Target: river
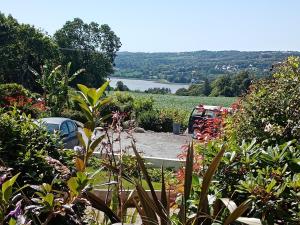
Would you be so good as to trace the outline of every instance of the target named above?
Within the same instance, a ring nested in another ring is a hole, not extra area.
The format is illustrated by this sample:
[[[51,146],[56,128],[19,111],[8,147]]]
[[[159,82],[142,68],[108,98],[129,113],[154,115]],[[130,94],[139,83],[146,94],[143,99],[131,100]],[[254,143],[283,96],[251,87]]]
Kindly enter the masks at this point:
[[[154,81],[149,80],[129,79],[123,78],[111,77],[110,80],[111,80],[110,85],[115,88],[118,81],[122,81],[130,90],[137,90],[144,91],[150,88],[170,88],[171,92],[174,93],[179,89],[182,88],[188,88],[189,84],[168,83],[161,83]]]

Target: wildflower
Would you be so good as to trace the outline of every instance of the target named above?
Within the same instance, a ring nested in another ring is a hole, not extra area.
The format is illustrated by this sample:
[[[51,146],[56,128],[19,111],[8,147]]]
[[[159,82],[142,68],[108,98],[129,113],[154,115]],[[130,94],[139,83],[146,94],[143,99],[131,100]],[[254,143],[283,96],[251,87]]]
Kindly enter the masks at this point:
[[[7,177],[7,174],[4,174],[4,175],[0,177],[0,188],[6,179]]]
[[[16,208],[13,210],[9,212],[8,216],[10,216],[16,218],[22,214],[21,206],[22,200],[18,201],[16,204]]]
[[[74,150],[78,153],[80,154],[84,154],[84,148],[80,146],[74,146]]]

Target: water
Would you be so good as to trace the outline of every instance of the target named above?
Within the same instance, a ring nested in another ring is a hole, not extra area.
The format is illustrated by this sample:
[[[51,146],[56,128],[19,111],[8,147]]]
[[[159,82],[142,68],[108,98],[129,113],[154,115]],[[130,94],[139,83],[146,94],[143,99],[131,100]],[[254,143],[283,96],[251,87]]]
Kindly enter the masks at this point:
[[[153,81],[145,80],[133,79],[129,79],[112,77],[109,79],[111,80],[110,85],[115,88],[116,86],[117,81],[121,81],[131,90],[137,90],[144,91],[150,88],[170,88],[171,92],[174,93],[179,89],[182,88],[186,88],[186,89],[190,86],[187,84],[167,83],[160,83]]]

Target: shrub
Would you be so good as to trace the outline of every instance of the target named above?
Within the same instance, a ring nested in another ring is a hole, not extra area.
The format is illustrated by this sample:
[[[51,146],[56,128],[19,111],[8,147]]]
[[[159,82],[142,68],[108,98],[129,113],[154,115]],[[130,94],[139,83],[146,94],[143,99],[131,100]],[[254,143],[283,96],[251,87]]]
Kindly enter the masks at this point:
[[[146,111],[150,111],[153,110],[154,101],[153,98],[149,97],[151,98],[135,98],[133,104],[133,108],[135,115],[135,117],[138,117],[139,114]]]
[[[175,93],[176,95],[183,96],[188,96],[189,94],[188,90],[185,88],[179,88]]]
[[[233,117],[232,127],[235,131],[237,137],[240,142],[244,139],[249,140],[256,138],[260,141],[267,139],[275,143],[283,143],[286,141],[294,139],[300,140],[300,91],[299,93],[300,85],[300,58],[289,57],[286,62],[280,64],[274,68],[274,74],[272,78],[261,80],[252,85],[250,89],[250,93],[241,99],[238,112]]]
[[[6,111],[11,110],[12,107],[15,107],[23,112],[27,114],[31,114],[32,117],[37,118],[41,113],[45,112],[46,108],[45,107],[45,102],[42,100],[38,99],[38,95],[32,93],[26,89],[21,85],[13,83],[8,83],[10,84],[1,84],[0,87],[0,106],[6,110]]]
[[[150,88],[146,90],[145,89],[145,93],[158,94],[169,94],[171,93],[171,89],[169,88]]]
[[[112,100],[109,105],[108,111],[116,111],[128,113],[129,115],[132,114],[133,110],[134,98],[133,96],[127,93],[115,92],[112,96]]]
[[[155,109],[148,111],[144,111],[140,114],[138,118],[138,122],[139,126],[140,126],[147,130],[150,130],[158,132],[172,132],[173,130],[173,123],[175,122],[180,124],[183,129],[187,128],[188,118],[189,113],[183,110],[167,109]]]
[[[138,118],[138,122],[139,126],[140,126],[147,130],[151,130],[154,131],[159,132],[163,129],[162,128],[159,111],[155,110],[150,110],[152,111],[145,111],[140,114]]]
[[[0,158],[5,162],[8,167],[14,168],[14,171],[18,171],[22,172],[22,176],[20,176],[20,180],[25,183],[32,183],[51,182],[55,175],[55,171],[46,161],[45,157],[49,156],[56,159],[60,159],[59,146],[57,137],[51,135],[43,128],[34,123],[30,117],[23,114],[19,114],[15,109],[13,112],[1,113],[0,118]]]
[[[32,95],[29,90],[25,89],[22,85],[14,83],[8,83],[6,84],[0,84],[0,98],[3,98],[5,96],[18,97],[16,96],[32,97]]]
[[[220,165],[215,177],[214,186],[210,192],[215,194],[219,197],[231,196],[232,200],[238,204],[248,199],[251,199],[251,210],[247,211],[246,216],[259,218],[263,220],[263,224],[299,224],[300,220],[300,202],[298,194],[300,190],[300,176],[299,178],[300,167],[298,163],[300,158],[299,146],[293,141],[287,142],[281,145],[275,145],[263,146],[254,140],[250,143],[243,142],[240,146],[234,142],[219,143],[215,141],[205,145],[198,145],[197,150],[199,154],[203,155],[203,165],[204,169],[211,161],[220,150],[225,147],[226,151]]]

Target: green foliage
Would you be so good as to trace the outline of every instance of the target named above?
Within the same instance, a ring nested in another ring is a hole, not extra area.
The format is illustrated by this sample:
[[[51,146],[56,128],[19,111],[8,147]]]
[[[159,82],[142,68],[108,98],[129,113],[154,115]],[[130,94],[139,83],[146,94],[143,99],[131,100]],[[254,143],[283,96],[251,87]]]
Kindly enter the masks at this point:
[[[20,174],[20,173],[17,174],[9,179],[7,178],[11,175],[8,168],[7,168],[2,165],[0,173],[0,223],[4,225],[5,221],[7,222],[10,220],[8,219],[13,220],[17,217],[21,217],[21,213],[18,213],[19,215],[13,211],[9,211],[13,206],[13,205],[17,202],[13,201],[14,196],[13,193],[13,189],[15,186],[16,181]],[[19,206],[20,202],[16,204]]]
[[[211,87],[212,88],[210,96],[227,96],[225,97],[240,96],[246,94],[253,78],[248,71],[242,71],[234,76],[224,75],[217,78],[212,82]]]
[[[86,116],[87,121],[84,125],[83,130],[85,136],[87,140],[84,140],[83,135],[80,133],[77,135],[79,139],[81,147],[83,148],[83,153],[79,153],[76,159],[76,169],[81,172],[85,171],[89,159],[92,155],[105,136],[106,135],[101,135],[97,137],[92,137],[94,132],[96,131],[98,125],[102,124],[105,118],[100,116],[101,110],[112,100],[109,98],[104,96],[107,88],[109,84],[109,81],[106,81],[102,86],[97,89],[93,88],[89,88],[84,85],[80,84],[77,85],[80,90],[73,97],[74,101],[78,104],[82,112]]]
[[[70,74],[71,63],[69,63],[65,66],[60,65],[56,67],[52,70],[46,66],[43,69],[41,75],[35,70],[29,66],[30,71],[36,76],[36,82],[42,87],[43,91],[43,96],[45,100],[46,105],[48,106],[50,110],[51,116],[59,116],[62,110],[68,101],[68,91],[69,83],[73,81],[76,77],[84,71],[83,69],[78,70],[71,75]]]
[[[184,193],[180,194],[179,212],[175,210],[170,216],[170,203],[168,202],[167,191],[165,181],[164,168],[161,169],[161,179],[162,185],[161,194],[161,198],[159,199],[156,194],[149,174],[142,159],[134,145],[132,145],[140,171],[141,171],[150,189],[149,195],[142,186],[140,181],[136,179],[132,179],[125,174],[121,175],[127,180],[135,185],[137,196],[134,201],[136,207],[142,220],[143,224],[159,224],[158,219],[160,219],[160,224],[230,224],[236,221],[247,221],[246,224],[253,224],[253,221],[261,225],[260,221],[255,218],[247,218],[241,217],[249,208],[251,201],[246,201],[242,203],[237,207],[235,203],[228,199],[214,199],[213,204],[209,204],[208,199],[208,195],[212,182],[214,176],[219,166],[226,148],[222,148],[212,160],[210,164],[205,168],[205,172],[202,179],[202,183],[196,184],[195,180],[192,176],[193,172],[193,144],[188,147],[187,160],[186,158],[185,166]],[[197,192],[197,200],[193,202],[194,192]],[[219,201],[224,202],[224,206],[220,206]],[[119,171],[115,168],[111,167],[112,170]],[[226,202],[230,202],[229,206]],[[189,207],[193,205],[194,203],[194,207]]]
[[[158,94],[170,94],[171,92],[170,88],[150,88],[146,90],[145,89],[145,93]]]
[[[232,141],[227,144],[226,151],[216,174],[214,186],[211,190],[211,193],[221,197],[231,196],[231,199],[236,202],[242,202],[251,199],[251,210],[246,212],[247,216],[253,217],[261,219],[266,224],[282,223],[287,224],[295,224],[299,223],[300,219],[299,211],[300,207],[300,200],[296,193],[299,193],[299,175],[300,169],[299,162],[300,156],[299,147],[294,141],[285,143],[281,145],[269,146],[263,146],[254,140],[250,143],[244,142],[241,146]],[[221,149],[221,145],[217,142],[212,142],[205,146],[198,146],[198,152],[202,154],[204,159],[203,166],[209,165],[212,159]]]
[[[152,111],[146,111],[140,114],[138,118],[138,122],[139,126],[140,126],[147,130],[153,130],[151,131],[161,132],[162,130],[162,123],[160,119],[159,111],[155,110],[150,110]]]
[[[117,69],[114,76],[121,77],[144,79],[162,79],[170,81],[168,82],[190,83],[192,79],[198,81],[205,80],[207,77],[210,81],[221,75],[228,74],[235,74],[241,71],[246,70],[253,72],[257,77],[267,76],[273,63],[281,61],[290,55],[299,55],[299,52],[272,52],[268,51],[254,52],[228,51],[198,51],[194,52],[166,53],[140,53],[120,52],[115,60]]]
[[[203,83],[197,84],[191,84],[188,89],[182,88],[178,89],[175,94],[177,95],[184,96],[209,96],[211,93],[211,89],[210,84],[207,78],[206,78]]]
[[[0,96],[1,100],[0,101],[6,96],[16,97],[17,96],[32,97],[32,93],[28,90],[23,87],[22,85],[15,83],[8,83],[4,84],[0,84]]]
[[[82,68],[86,69],[86,76],[79,76],[72,82],[72,86],[78,83],[84,84],[88,86],[97,87],[101,85],[106,77],[113,72],[114,60],[117,52],[121,46],[120,40],[107,24],[100,25],[95,22],[85,23],[80,18],[75,18],[74,20],[66,22],[62,28],[55,32],[54,39],[60,48],[62,56],[62,63],[65,64],[72,62],[71,74]]]
[[[58,47],[52,39],[34,27],[27,24],[20,24],[11,16],[6,16],[0,12],[0,23],[1,43],[0,47],[1,51],[0,72],[0,83],[18,83],[32,91],[38,91],[40,90],[33,75],[28,70],[28,66],[29,66],[40,72],[40,65],[44,65],[46,61],[55,61],[58,59],[59,55]]]
[[[189,96],[189,94],[188,89],[184,88],[179,88],[175,93],[176,95],[183,96]]]
[[[129,88],[125,85],[124,84],[122,81],[118,81],[116,84],[116,86],[115,90],[118,91],[129,91]]]
[[[24,114],[20,115],[17,111],[11,111],[13,112],[1,113],[0,118],[0,159],[4,161],[7,166],[12,167],[17,171],[22,171],[23,173],[20,179],[21,183],[38,183],[51,181],[56,174],[55,170],[47,163],[45,157],[49,156],[56,159],[60,158],[58,141],[57,137],[48,134],[48,132],[33,122],[30,117]]]
[[[240,108],[234,116],[233,118],[232,129],[234,130],[239,141],[244,139],[248,140],[252,138],[256,138],[260,141],[267,139],[272,142],[281,143],[294,139],[299,140],[300,136],[300,115],[299,111],[300,105],[300,94],[299,90],[300,86],[299,79],[300,79],[299,58],[295,58],[291,57],[285,62],[276,66],[273,71],[274,71],[273,78],[259,81],[252,85],[250,94],[241,99]]]
[[[232,103],[236,101],[236,97],[212,97],[190,96],[182,96],[170,95],[152,94],[129,92],[133,97],[140,98],[151,97],[154,101],[154,108],[163,109],[167,108],[170,109],[181,109],[190,112],[192,111],[194,107],[200,104],[207,105],[214,105],[219,106],[230,107]]]
[[[136,98],[132,95],[128,93],[115,92],[112,96],[112,101],[111,101],[107,110],[115,112],[119,112],[127,114],[126,115],[124,119],[126,120],[129,119],[134,119],[138,118],[140,114],[144,112],[153,110],[153,106],[154,102],[152,98],[146,98],[148,97],[140,98]]]
[[[109,84],[109,81],[106,81],[102,86],[97,89],[93,88],[89,88],[84,85],[80,84],[77,85],[80,91],[76,92],[78,93],[72,97],[75,102],[77,102],[78,105],[88,121],[86,125],[91,131],[92,132],[96,126],[98,124],[102,122],[102,118],[98,119],[98,116],[100,116],[100,112],[111,100],[112,99],[108,97],[104,97],[105,93],[106,90]]]
[[[173,128],[173,123],[179,123],[184,130],[187,126],[189,114],[188,112],[182,110],[168,109],[164,109],[158,110],[157,109],[153,110],[145,111],[139,114],[138,118],[138,122],[139,126],[140,126],[147,130],[150,130],[158,132],[172,132]]]

